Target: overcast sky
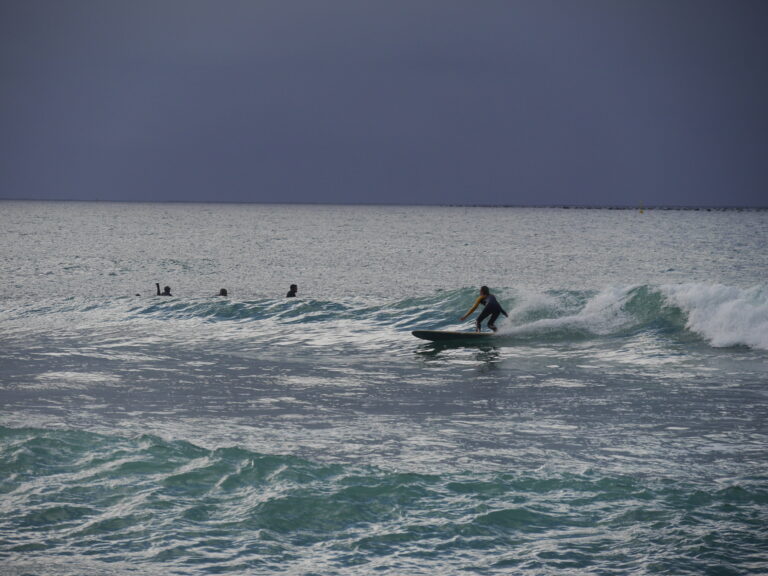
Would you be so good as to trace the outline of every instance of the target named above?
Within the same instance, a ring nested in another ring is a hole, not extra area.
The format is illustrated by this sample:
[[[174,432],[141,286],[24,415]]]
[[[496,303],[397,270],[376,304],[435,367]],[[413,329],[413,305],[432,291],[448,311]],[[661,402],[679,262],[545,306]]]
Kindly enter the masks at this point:
[[[768,2],[741,0],[465,0],[295,0],[0,0],[0,198],[368,203],[768,205]]]

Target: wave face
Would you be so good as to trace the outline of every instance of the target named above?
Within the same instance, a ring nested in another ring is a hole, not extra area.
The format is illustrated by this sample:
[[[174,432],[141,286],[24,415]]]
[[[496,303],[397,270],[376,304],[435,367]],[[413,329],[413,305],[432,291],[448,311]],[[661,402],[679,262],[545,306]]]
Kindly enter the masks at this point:
[[[721,347],[743,345],[762,350],[768,350],[768,292],[763,285],[747,289],[742,289],[719,285],[707,285],[687,284],[683,285],[661,287],[661,291],[670,305],[679,307],[686,315],[686,328],[700,335],[714,346]]]
[[[511,308],[511,326],[504,329],[503,334],[536,336],[567,335],[602,336],[621,335],[639,331],[650,331],[670,335],[692,333],[716,347],[745,346],[768,351],[768,291],[762,286],[744,289],[719,285],[686,284],[680,285],[613,287],[596,292],[555,292],[521,297]]]

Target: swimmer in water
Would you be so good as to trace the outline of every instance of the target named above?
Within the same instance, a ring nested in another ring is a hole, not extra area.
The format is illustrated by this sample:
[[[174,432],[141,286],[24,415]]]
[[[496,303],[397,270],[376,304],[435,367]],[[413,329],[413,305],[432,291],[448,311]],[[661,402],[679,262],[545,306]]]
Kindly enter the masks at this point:
[[[508,317],[507,313],[498,302],[495,296],[490,293],[487,286],[480,287],[480,295],[471,308],[461,319],[463,321],[471,315],[481,303],[484,305],[484,309],[477,318],[475,323],[477,332],[481,332],[481,324],[485,318],[491,316],[487,325],[494,333],[497,329],[495,322],[499,315],[502,314],[506,317]]]
[[[171,292],[171,288],[169,286],[165,286],[162,292],[161,292],[159,283],[156,283],[157,295],[160,296],[172,296]]]
[[[286,296],[287,297],[296,297],[297,295],[297,285],[295,284],[290,284],[290,289]]]
[[[218,295],[223,297],[227,297],[228,296],[228,292],[227,289],[223,288],[221,288],[219,293]]]

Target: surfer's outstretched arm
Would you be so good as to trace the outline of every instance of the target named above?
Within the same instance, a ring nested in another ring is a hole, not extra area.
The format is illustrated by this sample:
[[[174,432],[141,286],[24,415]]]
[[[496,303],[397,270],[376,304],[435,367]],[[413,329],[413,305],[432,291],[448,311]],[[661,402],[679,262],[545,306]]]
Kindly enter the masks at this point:
[[[460,318],[460,320],[464,320],[472,314],[477,308],[482,301],[484,297],[480,296],[466,314]]]
[[[161,292],[159,283],[156,283],[156,288],[158,297],[160,294],[161,296]]]

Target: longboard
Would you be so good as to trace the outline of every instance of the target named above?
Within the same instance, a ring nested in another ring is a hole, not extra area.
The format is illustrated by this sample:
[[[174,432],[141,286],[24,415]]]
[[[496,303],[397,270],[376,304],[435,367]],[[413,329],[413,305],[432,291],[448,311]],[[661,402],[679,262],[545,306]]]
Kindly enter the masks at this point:
[[[494,336],[495,332],[444,331],[435,330],[418,330],[412,331],[412,335],[418,338],[431,341],[448,341],[476,339],[482,339]]]

